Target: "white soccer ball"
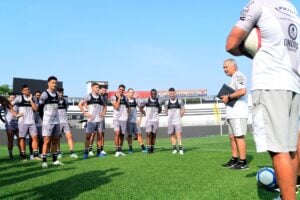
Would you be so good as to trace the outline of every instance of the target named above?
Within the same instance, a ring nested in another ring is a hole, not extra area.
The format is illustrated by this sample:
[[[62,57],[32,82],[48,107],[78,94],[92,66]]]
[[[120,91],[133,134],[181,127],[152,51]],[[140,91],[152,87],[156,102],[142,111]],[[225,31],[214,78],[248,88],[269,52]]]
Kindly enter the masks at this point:
[[[265,187],[269,189],[274,187],[276,184],[276,178],[275,173],[273,168],[267,167],[262,167],[257,173],[256,178],[259,185]]]
[[[242,51],[246,52],[248,55],[249,53],[248,58],[249,56],[253,58],[260,48],[261,46],[261,34],[260,30],[256,27],[255,26],[249,33],[244,40],[242,44]]]

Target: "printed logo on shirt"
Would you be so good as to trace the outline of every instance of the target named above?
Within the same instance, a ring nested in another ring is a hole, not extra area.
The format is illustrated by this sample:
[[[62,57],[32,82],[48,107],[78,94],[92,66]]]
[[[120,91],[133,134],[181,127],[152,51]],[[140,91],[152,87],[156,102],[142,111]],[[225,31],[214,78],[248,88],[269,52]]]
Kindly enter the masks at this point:
[[[241,12],[240,16],[240,20],[244,21],[246,17],[248,12],[249,12],[250,8],[250,7],[254,2],[255,1],[251,1],[251,3],[250,1],[246,7],[244,7],[244,8]]]
[[[294,24],[290,24],[288,30],[289,35],[291,39],[295,40],[297,37],[298,33],[297,28]]]
[[[297,28],[294,24],[290,24],[288,28],[288,33],[290,38],[285,38],[284,40],[284,44],[288,49],[288,50],[296,52],[298,49],[299,44],[298,43],[296,40],[298,36],[298,32]]]

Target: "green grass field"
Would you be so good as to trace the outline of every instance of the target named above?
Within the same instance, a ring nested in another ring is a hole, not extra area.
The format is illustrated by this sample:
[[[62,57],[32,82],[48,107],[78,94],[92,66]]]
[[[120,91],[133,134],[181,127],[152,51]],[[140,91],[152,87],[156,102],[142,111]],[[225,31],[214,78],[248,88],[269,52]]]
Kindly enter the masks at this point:
[[[41,169],[41,162],[35,161],[22,162],[16,158],[12,161],[7,159],[7,151],[5,146],[0,146],[0,199],[99,199],[209,199],[236,200],[272,199],[279,194],[275,192],[270,192],[257,186],[255,177],[258,169],[264,166],[270,166],[271,161],[268,155],[255,153],[252,135],[247,136],[249,170],[239,171],[222,168],[221,164],[228,161],[230,157],[229,145],[227,136],[219,136],[184,139],[185,155],[171,155],[169,139],[158,139],[156,153],[149,155],[141,152],[135,141],[136,152],[127,156],[115,158],[113,154],[113,145],[111,141],[106,142],[106,151],[110,154],[105,158],[92,157],[86,160],[82,159],[83,143],[76,143],[76,148],[80,158],[76,159],[69,158],[66,144],[62,145],[64,166],[57,167],[51,166],[51,157],[48,161],[49,169]]]

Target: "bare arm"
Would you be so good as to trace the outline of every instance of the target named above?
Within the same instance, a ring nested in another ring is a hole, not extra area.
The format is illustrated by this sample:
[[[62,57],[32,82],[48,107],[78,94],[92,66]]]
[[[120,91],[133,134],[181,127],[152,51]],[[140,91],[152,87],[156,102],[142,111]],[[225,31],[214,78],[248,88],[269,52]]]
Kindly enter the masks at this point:
[[[222,102],[226,104],[227,103],[231,100],[233,99],[237,99],[245,95],[246,95],[247,91],[246,88],[242,88],[235,91],[235,92],[229,95],[223,96],[222,97]]]
[[[244,30],[236,26],[234,26],[229,34],[227,38],[226,45],[226,51],[235,56],[239,56],[243,55],[242,50],[241,52],[240,46],[242,42],[247,35],[247,32]]]
[[[180,110],[180,113],[181,119],[185,113],[185,107],[183,105]]]

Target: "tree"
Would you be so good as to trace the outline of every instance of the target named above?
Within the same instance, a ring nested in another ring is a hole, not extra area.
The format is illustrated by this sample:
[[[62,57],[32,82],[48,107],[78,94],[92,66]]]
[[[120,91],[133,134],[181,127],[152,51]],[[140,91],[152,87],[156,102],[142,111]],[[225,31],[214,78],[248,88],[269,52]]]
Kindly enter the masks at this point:
[[[0,85],[0,94],[7,94],[12,92],[12,90],[9,86],[8,84],[4,84]]]

